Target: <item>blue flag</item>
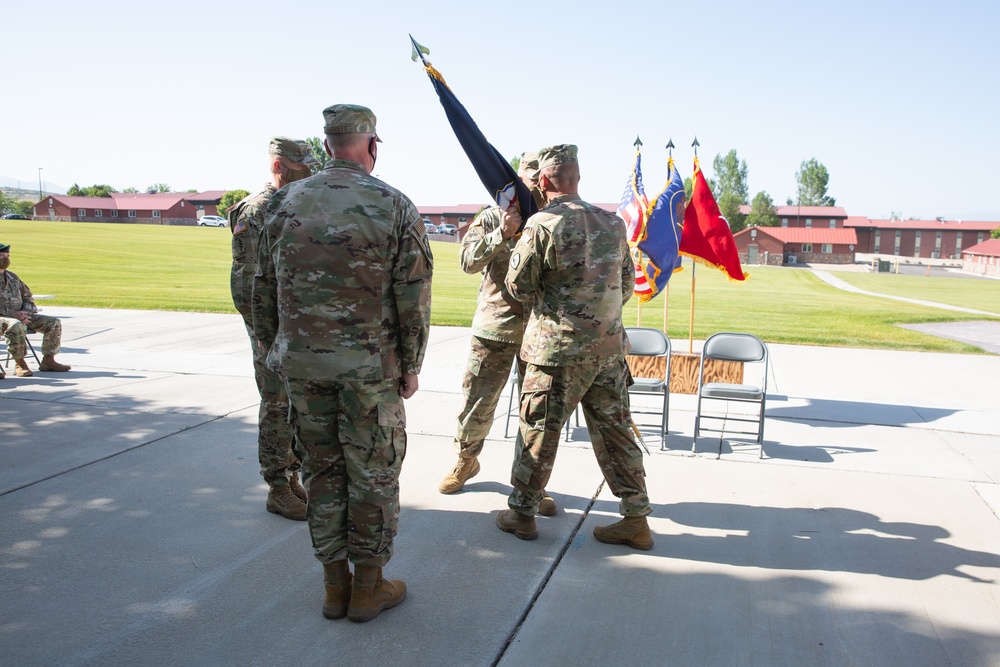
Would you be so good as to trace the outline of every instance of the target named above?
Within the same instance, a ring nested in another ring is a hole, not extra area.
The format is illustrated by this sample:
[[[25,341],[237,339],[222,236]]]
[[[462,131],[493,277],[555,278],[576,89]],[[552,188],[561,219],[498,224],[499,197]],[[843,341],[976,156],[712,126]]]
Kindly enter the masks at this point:
[[[686,196],[683,182],[676,169],[672,157],[668,162],[668,174],[666,186],[650,206],[645,226],[641,232],[636,245],[642,254],[640,258],[640,269],[649,284],[649,294],[639,294],[640,301],[651,300],[666,287],[673,273],[680,270],[681,262],[679,250],[684,221]]]
[[[538,210],[537,204],[510,164],[487,140],[466,109],[457,99],[440,74],[424,56],[430,51],[416,42],[411,35],[413,58],[420,58],[444,109],[452,129],[483,184],[489,192],[492,199],[501,209],[505,210],[515,201],[524,222]]]

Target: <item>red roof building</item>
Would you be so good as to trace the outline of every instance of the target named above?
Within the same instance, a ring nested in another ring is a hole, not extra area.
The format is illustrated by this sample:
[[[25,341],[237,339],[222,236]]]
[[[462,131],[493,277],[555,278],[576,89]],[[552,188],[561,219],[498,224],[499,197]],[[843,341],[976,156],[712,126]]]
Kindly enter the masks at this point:
[[[754,226],[740,231],[733,236],[743,265],[775,265],[805,263],[824,263],[841,264],[854,263],[857,238],[854,230],[845,228],[765,227]]]
[[[964,250],[981,243],[990,237],[991,230],[1000,227],[1000,222],[933,220],[885,220],[851,217],[846,226],[856,230],[858,237],[857,252],[905,257],[939,259],[960,259]]]
[[[195,225],[203,215],[218,215],[216,206],[225,191],[211,191],[204,193],[112,193],[110,197],[85,197],[51,194],[33,206],[33,215],[35,220],[52,220],[76,222],[113,222],[176,225]]]
[[[962,251],[963,270],[973,273],[1000,278],[1000,239],[991,238]]]
[[[843,227],[848,217],[846,211],[841,207],[803,206],[779,206],[774,208],[778,219],[778,226],[790,228],[798,227],[807,228],[834,228]],[[740,206],[740,213],[747,215],[751,212],[752,206],[744,204]]]
[[[418,206],[418,211],[424,219],[430,220],[433,224],[437,225],[448,223],[455,225],[458,230],[457,240],[461,240],[468,231],[468,227],[481,210],[488,207],[481,204],[465,204],[454,206]]]

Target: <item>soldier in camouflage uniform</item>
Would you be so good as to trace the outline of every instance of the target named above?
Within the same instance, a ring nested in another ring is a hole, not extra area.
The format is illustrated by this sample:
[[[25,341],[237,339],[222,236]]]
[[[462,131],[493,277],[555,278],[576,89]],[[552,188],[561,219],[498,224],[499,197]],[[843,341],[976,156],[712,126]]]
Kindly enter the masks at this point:
[[[39,364],[39,370],[49,372],[64,372],[70,370],[70,366],[56,362],[55,355],[59,352],[61,341],[61,321],[55,317],[40,315],[31,291],[25,283],[12,271],[7,270],[10,264],[10,245],[0,243],[0,334],[5,335],[8,352],[15,362],[15,375],[19,377],[29,377],[33,375],[25,360],[28,348],[26,336],[27,332],[43,334],[42,349],[43,357]],[[0,368],[0,379],[6,376]]]
[[[509,377],[512,361],[518,360],[518,378],[523,377],[524,365],[518,358],[524,325],[523,304],[512,297],[504,284],[511,252],[518,237],[522,219],[515,206],[505,211],[495,206],[482,211],[471,224],[464,238],[460,259],[462,270],[469,274],[482,272],[483,276],[479,292],[477,309],[473,320],[471,348],[463,383],[464,406],[458,417],[458,431],[454,442],[459,458],[454,468],[440,483],[439,491],[444,494],[456,493],[462,489],[466,481],[480,473],[478,458],[492,425],[500,394]],[[518,175],[533,194],[537,192],[537,153],[525,153],[520,156]],[[555,501],[546,494],[539,505],[539,514],[552,517],[558,511]]]
[[[292,450],[293,432],[288,420],[288,400],[283,381],[263,363],[267,349],[254,337],[251,300],[253,281],[257,268],[257,244],[269,201],[279,188],[310,175],[309,165],[318,163],[307,143],[283,137],[273,137],[269,145],[270,179],[261,192],[243,199],[228,211],[232,240],[231,292],[235,307],[242,316],[250,339],[255,377],[260,396],[258,419],[258,453],[261,473],[269,487],[266,505],[267,511],[295,520],[306,520],[306,494],[298,479],[299,463]]]
[[[530,218],[512,254],[506,284],[513,297],[532,303],[519,356],[528,363],[521,391],[521,428],[524,443],[512,468],[512,492],[508,500],[509,510],[500,511],[496,519],[499,528],[526,540],[538,536],[534,515],[553,466],[562,427],[578,403],[582,404],[595,455],[611,491],[620,499],[620,511],[626,518],[612,525],[594,528],[595,537],[602,542],[626,544],[638,549],[651,549],[653,542],[645,516],[651,512],[646,490],[641,452],[631,431],[631,415],[623,399],[628,376],[623,347],[622,305],[631,297],[634,272],[622,220],[580,199],[578,194],[579,170],[576,145],[556,145],[539,152],[539,187],[547,196],[548,206]]]
[[[430,328],[432,257],[421,216],[407,196],[371,175],[377,156],[376,118],[368,108],[354,105],[334,105],[324,110],[326,146],[333,159],[318,174],[279,190],[272,198],[259,245],[258,272],[254,279],[253,312],[255,334],[268,349],[266,364],[286,380],[296,444],[308,493],[308,524],[316,557],[323,564],[326,595],[323,606],[324,617],[366,621],[405,600],[405,582],[382,579],[382,567],[390,560],[399,512],[399,475],[406,450],[404,399],[416,392]],[[353,577],[347,560],[355,564]]]

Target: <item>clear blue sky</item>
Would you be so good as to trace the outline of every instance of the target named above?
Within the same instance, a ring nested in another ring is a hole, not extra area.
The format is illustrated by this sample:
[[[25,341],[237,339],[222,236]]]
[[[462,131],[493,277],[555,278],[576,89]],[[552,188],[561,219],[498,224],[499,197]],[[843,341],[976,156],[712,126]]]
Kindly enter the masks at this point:
[[[14,1],[4,9],[4,99],[0,104],[0,176],[36,185],[40,166],[44,181],[59,185],[107,183],[119,189],[164,182],[176,189],[258,189],[266,179],[266,147],[269,135],[319,136],[324,106],[342,102],[365,104],[375,110],[382,139],[376,173],[422,206],[487,202],[487,197],[449,128],[427,76],[409,57],[408,31],[431,50],[432,60],[496,148],[508,156],[554,143],[576,143],[581,151],[581,195],[592,201],[618,201],[631,165],[635,136],[642,137],[647,193],[658,193],[666,176],[666,141],[673,138],[682,175],[691,175],[691,140],[697,135],[707,176],[714,156],[735,149],[748,165],[751,196],[764,189],[779,205],[795,193],[795,173],[802,161],[815,156],[830,172],[829,192],[851,215],[1000,220],[1000,129],[1000,50],[995,46],[1000,4],[995,1],[687,2],[640,0],[633,2],[356,2],[289,0],[271,3],[178,0],[167,5],[101,0],[89,3]]]

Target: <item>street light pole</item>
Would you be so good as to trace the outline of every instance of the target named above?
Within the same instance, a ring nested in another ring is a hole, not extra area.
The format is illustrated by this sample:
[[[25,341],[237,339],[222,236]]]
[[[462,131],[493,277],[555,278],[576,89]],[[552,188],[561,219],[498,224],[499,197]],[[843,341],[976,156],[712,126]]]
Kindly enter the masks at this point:
[[[39,167],[38,169],[39,187],[39,202],[42,202],[41,201],[44,197],[42,189],[41,172],[43,168]]]

